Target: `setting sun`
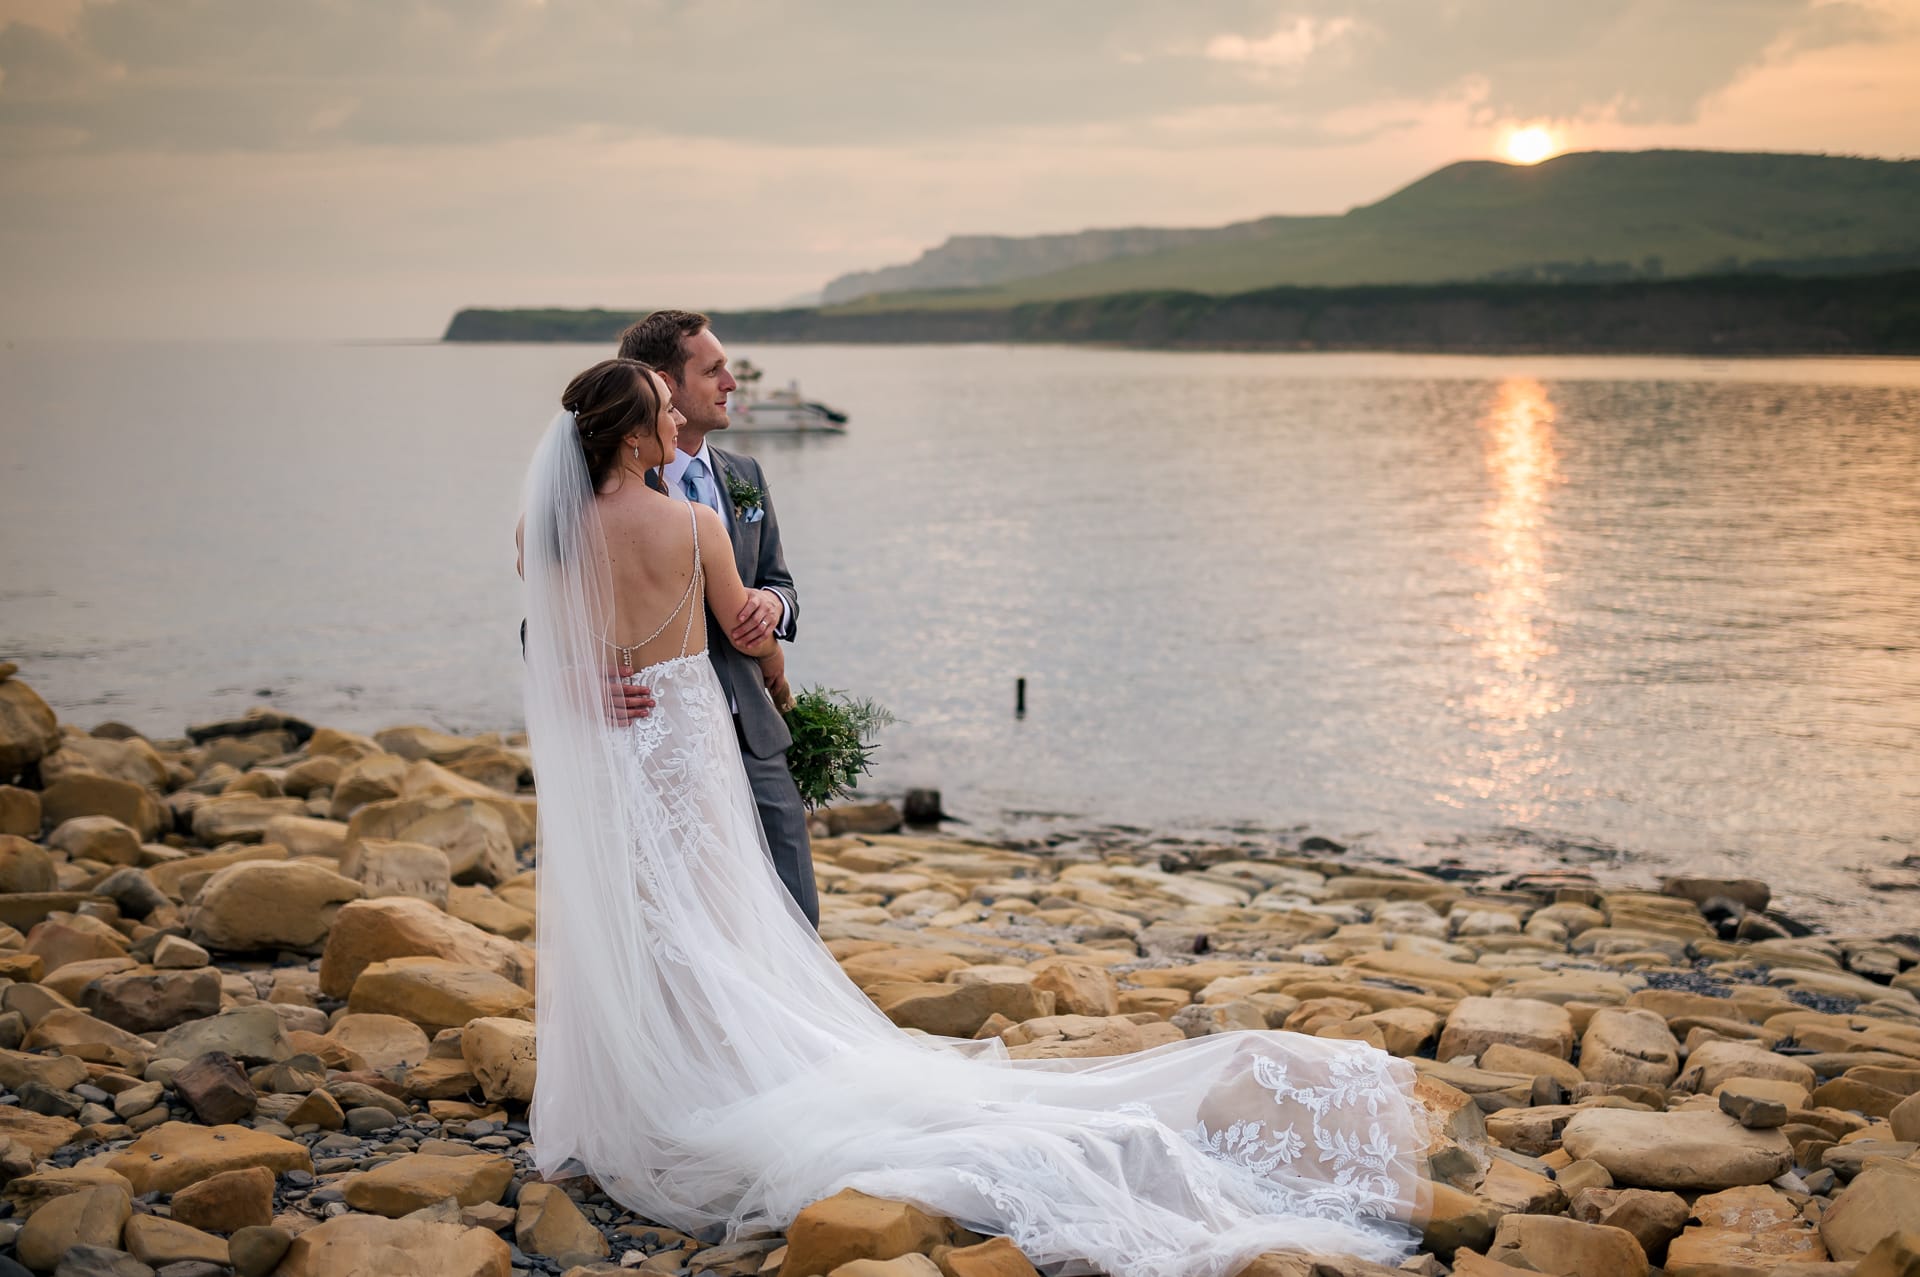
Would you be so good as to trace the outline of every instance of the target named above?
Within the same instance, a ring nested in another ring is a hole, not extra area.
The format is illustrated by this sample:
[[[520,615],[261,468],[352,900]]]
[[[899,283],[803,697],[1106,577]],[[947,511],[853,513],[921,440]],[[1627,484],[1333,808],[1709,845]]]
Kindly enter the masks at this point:
[[[1558,141],[1550,131],[1540,126],[1531,126],[1512,131],[1505,137],[1504,148],[1507,156],[1516,163],[1532,165],[1548,158],[1559,151]]]

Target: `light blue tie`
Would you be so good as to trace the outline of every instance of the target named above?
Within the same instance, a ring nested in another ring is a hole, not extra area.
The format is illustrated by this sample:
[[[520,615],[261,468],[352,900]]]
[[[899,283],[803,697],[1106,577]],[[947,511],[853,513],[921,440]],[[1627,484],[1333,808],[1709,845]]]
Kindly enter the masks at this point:
[[[689,500],[717,510],[710,496],[710,487],[707,482],[708,468],[705,462],[696,456],[689,463],[683,474],[683,486]]]

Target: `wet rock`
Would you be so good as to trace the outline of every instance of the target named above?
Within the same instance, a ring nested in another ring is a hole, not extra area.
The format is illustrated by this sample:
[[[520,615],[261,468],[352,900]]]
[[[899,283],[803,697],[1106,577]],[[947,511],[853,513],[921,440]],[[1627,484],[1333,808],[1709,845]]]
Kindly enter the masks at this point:
[[[1748,1130],[1718,1111],[1641,1112],[1627,1109],[1591,1109],[1574,1116],[1562,1130],[1561,1141],[1570,1156],[1597,1161],[1622,1185],[1667,1189],[1717,1189],[1768,1182],[1792,1165],[1792,1146],[1780,1132]]]
[[[513,1177],[514,1167],[509,1159],[497,1157],[444,1157],[410,1154],[385,1163],[348,1180],[343,1189],[346,1203],[354,1209],[395,1219],[452,1196],[464,1207],[498,1201]]]
[[[316,865],[302,862],[258,861],[233,864],[216,872],[203,887],[190,914],[193,941],[216,950],[241,951],[274,948],[310,949],[324,941],[341,905],[363,895],[360,884]]]
[[[907,1254],[923,1253],[951,1238],[951,1222],[906,1203],[873,1197],[848,1189],[807,1206],[795,1218],[788,1230],[788,1252],[780,1277],[825,1277],[840,1265],[859,1259],[888,1259]]]
[[[565,1192],[551,1184],[536,1183],[525,1185],[519,1193],[514,1228],[515,1243],[524,1253],[551,1257],[564,1265],[588,1263],[609,1256],[612,1251],[604,1236],[582,1214]]]
[[[169,1122],[145,1133],[128,1147],[108,1159],[107,1166],[127,1178],[138,1195],[153,1192],[171,1193],[221,1172],[259,1166],[275,1172],[299,1170],[312,1174],[313,1167],[308,1150],[302,1145],[275,1136],[232,1125],[209,1128],[181,1122]]]

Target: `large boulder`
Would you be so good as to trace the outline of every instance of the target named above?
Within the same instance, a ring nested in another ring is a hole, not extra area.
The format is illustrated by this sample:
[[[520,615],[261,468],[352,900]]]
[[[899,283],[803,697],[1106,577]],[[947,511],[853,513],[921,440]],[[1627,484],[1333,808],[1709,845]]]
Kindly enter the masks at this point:
[[[439,848],[446,853],[450,872],[457,883],[497,885],[517,872],[514,854],[517,840],[494,801],[473,797],[444,795],[372,802],[354,811],[348,830],[349,839],[378,839],[419,843]]]
[[[824,1277],[842,1265],[861,1259],[889,1259],[908,1254],[922,1254],[952,1239],[952,1222],[907,1203],[872,1196],[849,1189],[808,1205],[795,1217],[787,1232],[787,1255],[781,1270],[782,1277]]]
[[[97,816],[111,817],[134,829],[142,840],[153,840],[166,822],[165,810],[157,797],[146,787],[129,781],[96,775],[77,774],[67,776],[47,787],[41,795],[43,818],[49,824],[56,825],[76,817]]]
[[[114,739],[77,735],[63,739],[60,747],[40,761],[42,783],[50,785],[70,775],[103,776],[132,783],[157,791],[164,791],[170,779],[166,762],[148,742],[138,737]]]
[[[193,941],[211,949],[229,951],[314,947],[326,938],[341,904],[361,898],[361,884],[312,863],[287,861],[256,861],[234,864],[215,872],[202,888],[189,917]]]
[[[266,1226],[271,1224],[276,1176],[271,1170],[256,1166],[222,1172],[176,1191],[171,1199],[171,1212],[174,1219],[195,1228],[224,1233],[233,1233],[244,1227]]]
[[[131,1202],[126,1193],[113,1186],[101,1185],[58,1197],[37,1210],[20,1231],[16,1244],[20,1262],[37,1272],[50,1273],[60,1264],[61,1257],[74,1246],[118,1247],[123,1229],[131,1216]]]
[[[535,1026],[524,1020],[491,1017],[474,1020],[466,1025],[461,1035],[461,1051],[466,1066],[478,1082],[486,1099],[495,1103],[509,1099],[525,1104],[531,1102],[537,1071]]]
[[[416,842],[363,839],[349,843],[340,861],[341,874],[361,882],[366,898],[408,896],[425,900],[441,909],[445,909],[451,884],[451,873],[447,854],[439,848]]]
[[[553,1184],[531,1183],[522,1187],[516,1202],[515,1243],[523,1253],[550,1257],[563,1266],[593,1263],[610,1255],[612,1250],[606,1239],[562,1189]]]
[[[1644,1009],[1607,1007],[1594,1012],[1582,1037],[1579,1070],[1586,1080],[1606,1084],[1633,1084],[1662,1088],[1672,1083],[1679,1073],[1679,1045],[1662,1016]]]
[[[532,799],[505,795],[478,784],[475,792],[423,792],[370,803],[356,809],[349,820],[350,837],[371,837],[423,841],[448,851],[457,875],[470,881],[500,881],[513,873],[512,852],[531,843],[534,833],[534,808]],[[490,812],[499,825],[475,815],[477,808]],[[490,880],[478,876],[484,866],[494,877]],[[472,784],[445,772],[450,781]],[[504,854],[498,841],[504,835]],[[415,767],[433,767],[423,762]]]
[[[126,866],[138,865],[142,858],[142,836],[139,831],[115,817],[104,815],[71,816],[57,825],[48,836],[48,845],[75,860],[89,860],[107,864]]]
[[[1103,1017],[1118,1014],[1118,982],[1107,968],[1096,963],[1070,957],[1050,957],[1029,964],[1037,988],[1054,994],[1055,1014]]]
[[[8,893],[31,892],[51,892],[58,889],[58,876],[53,858],[45,848],[25,838],[8,834],[0,834],[0,892]]]
[[[1593,1277],[1599,1273],[1613,1277],[1647,1277],[1649,1262],[1635,1237],[1623,1229],[1548,1215],[1509,1214],[1500,1221],[1488,1258],[1504,1262],[1519,1261],[1511,1266],[1564,1277]]]
[[[346,1181],[343,1187],[346,1203],[357,1210],[395,1219],[453,1196],[463,1208],[498,1202],[514,1175],[513,1162],[503,1157],[409,1154],[390,1160]]]
[[[994,1013],[1016,1022],[1053,1014],[1054,995],[1028,984],[978,982],[969,984],[897,983],[874,984],[865,992],[895,1024],[939,1036],[971,1038]]]
[[[1442,1062],[1460,1056],[1478,1057],[1490,1044],[1501,1043],[1566,1059],[1571,1051],[1574,1038],[1571,1017],[1565,1008],[1552,1002],[1515,998],[1469,997],[1462,999],[1448,1015],[1435,1056]]]
[[[195,838],[204,845],[211,847],[233,842],[259,843],[264,841],[268,827],[277,817],[307,815],[304,800],[288,797],[265,797],[245,791],[211,797],[194,806],[191,816],[191,825]]]
[[[157,1059],[191,1060],[210,1052],[219,1052],[250,1064],[264,1064],[286,1059],[296,1053],[285,1031],[282,1017],[271,1004],[261,1003],[231,1008],[216,1015],[181,1025],[166,1034],[156,1048]]]
[[[412,1066],[427,1058],[431,1044],[427,1033],[415,1023],[396,1015],[359,1013],[342,1015],[324,1035],[360,1057],[366,1069],[379,1072]]]
[[[99,977],[82,989],[81,1006],[102,1020],[137,1034],[159,1031],[218,1013],[221,1005],[221,973],[212,965],[174,970],[143,968]]]
[[[1769,1272],[1786,1263],[1820,1263],[1828,1256],[1817,1232],[1788,1197],[1769,1186],[1745,1186],[1699,1197],[1692,1214],[1700,1222],[1673,1241],[1666,1255],[1665,1268],[1676,1277],[1747,1271]]]
[[[312,1173],[313,1166],[306,1146],[259,1131],[235,1125],[205,1127],[183,1122],[167,1122],[144,1133],[139,1139],[107,1160],[107,1167],[126,1177],[138,1195],[150,1192],[172,1193],[219,1173],[259,1166],[276,1173],[297,1170]]]
[[[26,1035],[22,1045],[28,1051],[51,1048],[93,1063],[109,1064],[120,1070],[140,1074],[153,1054],[153,1043],[79,1010],[62,1007],[46,1012]]]
[[[37,836],[42,828],[42,804],[39,792],[7,784],[0,784],[0,834],[29,838]]]
[[[507,1243],[486,1227],[403,1219],[387,1219],[375,1215],[347,1214],[315,1226],[295,1238],[274,1273],[274,1277],[415,1277],[511,1277],[512,1253]]]
[[[61,738],[55,714],[29,686],[12,677],[14,667],[8,663],[0,666],[7,673],[0,680],[0,779],[11,777],[59,747]]]
[[[461,1026],[474,1019],[484,1017],[531,1018],[533,995],[526,989],[489,970],[430,957],[403,957],[366,966],[354,983],[348,1003],[351,1013],[376,1013],[402,1016],[431,1034]]]
[[[1811,1092],[1817,1083],[1813,1068],[1802,1062],[1749,1043],[1715,1039],[1704,1043],[1689,1053],[1686,1065],[1677,1082],[1680,1087],[1705,1094],[1710,1093],[1729,1079],[1739,1077],[1790,1082],[1801,1086]]]
[[[320,992],[331,998],[349,997],[360,974],[372,963],[403,957],[426,956],[483,968],[531,990],[534,966],[532,953],[526,946],[489,933],[440,911],[428,902],[403,896],[370,900],[357,900],[340,907],[327,934],[320,970]]]
[[[359,758],[346,767],[333,788],[330,813],[334,820],[345,820],[361,807],[369,803],[392,799],[400,796],[409,765],[408,761],[395,755],[382,753]]]
[[[1768,1182],[1792,1166],[1792,1146],[1779,1130],[1750,1130],[1719,1111],[1696,1110],[1651,1112],[1614,1108],[1592,1108],[1572,1116],[1561,1132],[1561,1145],[1572,1158],[1596,1160],[1619,1184],[1646,1188],[1715,1190]]]
[[[1820,1217],[1819,1230],[1827,1248],[1836,1261],[1853,1261],[1863,1257],[1886,1235],[1902,1231],[1920,1232],[1920,1164],[1887,1158],[1878,1160],[1860,1172]]]

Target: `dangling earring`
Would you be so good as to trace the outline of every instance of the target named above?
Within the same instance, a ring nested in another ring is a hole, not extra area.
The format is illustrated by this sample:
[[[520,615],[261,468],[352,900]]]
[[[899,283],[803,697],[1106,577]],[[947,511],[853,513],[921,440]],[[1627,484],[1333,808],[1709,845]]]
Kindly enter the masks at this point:
[[[640,456],[640,450],[637,445],[632,447],[632,451],[634,459],[638,460]]]

